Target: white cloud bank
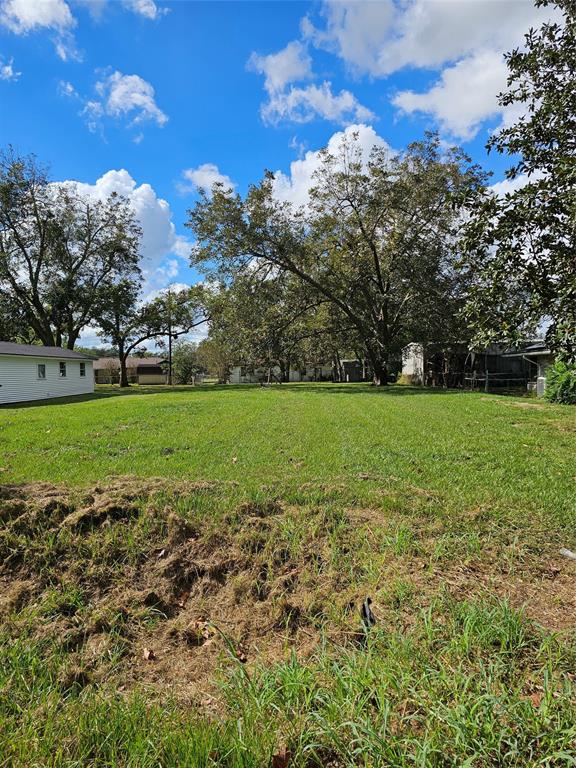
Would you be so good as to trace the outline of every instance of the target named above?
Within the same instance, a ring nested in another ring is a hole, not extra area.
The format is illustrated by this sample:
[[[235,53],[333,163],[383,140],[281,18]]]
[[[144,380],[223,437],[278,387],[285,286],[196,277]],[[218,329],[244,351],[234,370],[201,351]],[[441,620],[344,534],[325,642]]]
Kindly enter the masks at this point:
[[[531,26],[536,26],[557,12],[550,8],[535,8],[532,0],[407,0],[401,3],[390,0],[326,0],[321,7],[322,23],[315,25],[308,16],[302,22],[303,37],[311,44],[336,54],[356,76],[386,77],[406,67],[438,71],[436,82],[423,92],[403,91],[393,96],[393,102],[403,114],[424,113],[434,118],[444,132],[468,141],[476,135],[484,121],[501,116],[505,122],[511,117],[497,102],[497,95],[506,88],[507,71],[502,53],[523,43],[525,34]]]
[[[378,77],[385,76],[406,67],[437,69],[449,62],[453,63],[473,53],[485,49],[503,52],[511,46],[521,44],[528,29],[550,16],[550,10],[535,8],[532,0],[409,0],[402,2],[386,0],[325,0],[321,12],[324,22],[324,28],[316,28],[308,17],[302,24],[304,36],[316,45],[332,51],[359,74],[367,74]]]
[[[462,60],[453,66],[444,69],[438,81],[426,92],[403,91],[392,99],[393,104],[406,114],[420,112],[432,116],[438,123],[442,131],[464,140],[472,139],[477,133],[485,120],[502,115],[504,111],[498,104],[497,95],[505,89],[508,71],[503,56],[492,51],[487,51]]]

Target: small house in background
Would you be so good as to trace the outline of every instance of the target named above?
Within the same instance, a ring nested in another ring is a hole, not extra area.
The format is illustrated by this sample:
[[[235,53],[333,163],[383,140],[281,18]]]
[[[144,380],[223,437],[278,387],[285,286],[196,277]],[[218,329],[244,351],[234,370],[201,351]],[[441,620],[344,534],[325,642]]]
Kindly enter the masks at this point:
[[[169,361],[160,357],[127,357],[127,374],[129,383],[145,385],[167,384],[167,374],[166,367]],[[120,376],[120,363],[118,358],[108,357],[100,357],[94,363],[94,372],[96,384],[118,384]]]
[[[247,366],[235,365],[230,368],[228,379],[228,383],[233,384],[240,384],[261,383],[269,381],[272,383],[279,383],[283,381],[282,372],[279,366],[273,366],[270,370],[265,367],[258,367],[254,368]],[[315,363],[317,364],[307,364],[300,367],[290,368],[288,374],[288,382],[312,382],[333,381],[333,369],[331,365]]]
[[[536,391],[537,396],[542,397],[545,393],[547,370],[554,361],[554,356],[543,340],[537,340],[519,349],[512,352],[508,352],[505,356],[509,359],[521,359],[526,361],[531,367],[528,388]]]
[[[93,358],[74,351],[57,347],[50,347],[35,345],[26,345],[0,341],[0,404],[22,402],[55,398],[93,393],[94,387]]]
[[[531,378],[531,364],[521,355],[510,355],[507,347],[495,344],[481,350],[471,350],[464,342],[443,346],[413,342],[404,348],[402,354],[402,375],[404,382],[410,384],[437,387],[481,389],[511,389],[526,388]]]

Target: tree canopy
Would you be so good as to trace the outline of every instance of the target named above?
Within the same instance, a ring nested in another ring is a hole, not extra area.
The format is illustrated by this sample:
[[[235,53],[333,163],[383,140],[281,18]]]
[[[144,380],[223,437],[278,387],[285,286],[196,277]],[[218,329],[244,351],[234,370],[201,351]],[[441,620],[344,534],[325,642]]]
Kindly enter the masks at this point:
[[[265,281],[283,274],[291,275],[320,304],[326,301],[357,334],[374,372],[374,383],[386,383],[389,358],[411,339],[426,340],[453,331],[459,299],[457,277],[454,267],[459,245],[458,230],[461,221],[457,203],[484,183],[485,176],[459,149],[443,150],[437,137],[429,134],[425,140],[411,144],[402,154],[391,154],[376,146],[366,160],[356,135],[343,140],[337,154],[322,151],[308,207],[298,209],[275,198],[272,174],[267,174],[260,183],[251,187],[245,197],[216,186],[210,195],[205,193],[190,214],[188,224],[197,238],[192,257],[192,263],[223,284],[261,276],[260,289],[266,290]]]
[[[470,202],[471,216],[466,229],[467,253],[464,265],[473,280],[465,309],[478,343],[486,343],[494,339],[516,342],[536,332],[543,322],[547,324],[546,339],[551,348],[564,360],[576,364],[576,12],[573,0],[538,0],[537,5],[561,11],[562,17],[527,33],[524,46],[507,54],[509,74],[507,91],[500,95],[500,105],[518,109],[520,116],[493,136],[487,147],[510,157],[513,163],[508,171],[509,191],[501,197],[487,190]]]
[[[138,278],[140,229],[127,201],[114,193],[104,200],[96,200],[81,193],[75,184],[50,184],[46,171],[40,167],[33,156],[19,157],[10,150],[0,154],[0,300],[13,304],[37,339],[46,345],[73,348],[81,332],[96,316],[114,282],[125,277]]]

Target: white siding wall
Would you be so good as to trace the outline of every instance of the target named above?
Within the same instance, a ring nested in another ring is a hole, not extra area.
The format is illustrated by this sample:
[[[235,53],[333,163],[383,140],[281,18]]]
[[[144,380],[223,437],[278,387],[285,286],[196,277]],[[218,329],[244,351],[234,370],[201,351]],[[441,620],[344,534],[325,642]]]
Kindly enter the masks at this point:
[[[0,403],[12,403],[90,393],[94,392],[94,382],[93,365],[91,361],[25,356],[16,356],[0,355]],[[46,365],[46,379],[38,379],[38,364]],[[66,377],[59,377],[59,365],[61,361],[66,363]],[[80,362],[84,362],[86,367],[86,377],[80,377]]]

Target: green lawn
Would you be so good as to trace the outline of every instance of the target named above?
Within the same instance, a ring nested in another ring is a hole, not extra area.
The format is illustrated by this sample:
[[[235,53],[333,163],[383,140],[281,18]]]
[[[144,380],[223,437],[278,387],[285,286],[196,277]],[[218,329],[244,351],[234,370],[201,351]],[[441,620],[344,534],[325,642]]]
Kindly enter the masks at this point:
[[[0,767],[57,766],[282,768],[404,766],[469,768],[576,765],[576,563],[559,555],[561,546],[576,550],[576,410],[526,398],[393,387],[377,390],[365,385],[298,384],[267,387],[132,388],[128,393],[102,386],[93,398],[0,407]],[[377,622],[370,631],[363,630],[358,608],[369,594]]]
[[[284,385],[268,389],[256,387],[218,387],[159,391],[150,387],[120,395],[115,390],[102,388],[93,399],[0,408],[0,446],[4,482],[44,481],[86,486],[111,475],[238,481],[245,492],[255,492],[265,484],[283,495],[296,494],[303,484],[344,484],[344,496],[366,495],[366,490],[384,485],[404,490],[429,491],[447,508],[461,512],[463,506],[491,505],[521,517],[543,510],[547,518],[576,521],[576,414],[573,409],[509,397],[392,387],[382,392],[363,385]]]

